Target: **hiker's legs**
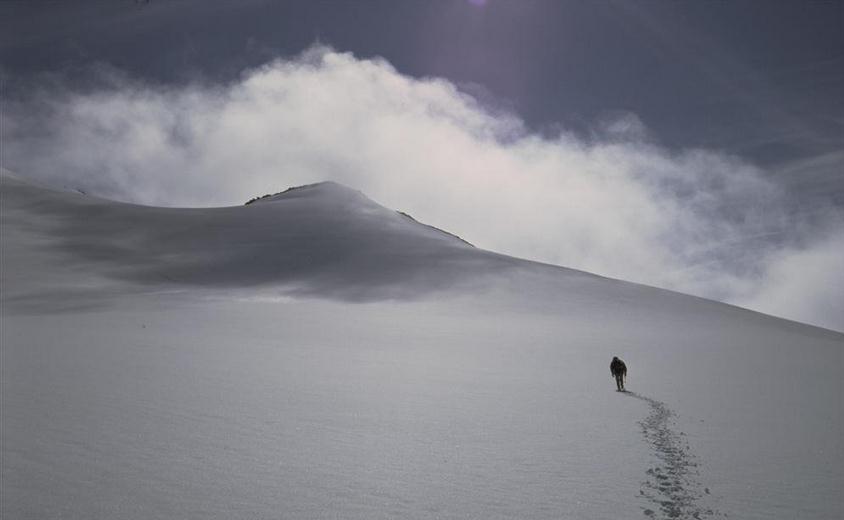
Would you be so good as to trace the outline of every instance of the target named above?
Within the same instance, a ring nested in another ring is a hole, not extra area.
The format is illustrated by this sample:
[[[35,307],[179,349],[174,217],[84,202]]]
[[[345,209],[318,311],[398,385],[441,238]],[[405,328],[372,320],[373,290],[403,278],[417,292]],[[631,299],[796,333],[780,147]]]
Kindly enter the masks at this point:
[[[616,375],[615,378],[617,385],[617,390],[621,391],[623,388],[622,382],[621,375]]]

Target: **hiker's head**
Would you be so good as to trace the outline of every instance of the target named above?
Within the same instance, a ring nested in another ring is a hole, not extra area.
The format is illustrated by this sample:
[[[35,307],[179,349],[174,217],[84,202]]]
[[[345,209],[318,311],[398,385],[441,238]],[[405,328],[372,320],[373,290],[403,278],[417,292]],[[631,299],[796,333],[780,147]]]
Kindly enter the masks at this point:
[[[613,361],[617,361],[618,359],[617,355],[616,357],[615,355],[613,358]]]

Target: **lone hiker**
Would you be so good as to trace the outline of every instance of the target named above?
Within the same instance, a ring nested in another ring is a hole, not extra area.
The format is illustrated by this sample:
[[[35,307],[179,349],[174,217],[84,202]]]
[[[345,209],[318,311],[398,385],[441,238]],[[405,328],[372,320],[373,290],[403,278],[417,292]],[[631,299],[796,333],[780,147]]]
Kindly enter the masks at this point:
[[[612,361],[610,365],[610,370],[612,375],[616,381],[618,391],[624,391],[624,378],[626,377],[627,369],[626,365],[622,360],[617,357],[613,357]]]

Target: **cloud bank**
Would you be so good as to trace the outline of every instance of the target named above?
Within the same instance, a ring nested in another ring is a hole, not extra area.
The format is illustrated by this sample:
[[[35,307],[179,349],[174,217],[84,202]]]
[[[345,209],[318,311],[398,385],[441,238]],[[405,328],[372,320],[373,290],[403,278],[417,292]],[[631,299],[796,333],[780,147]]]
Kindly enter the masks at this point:
[[[383,60],[366,60],[318,46],[298,56],[248,71],[235,84],[165,87],[143,84],[115,74],[106,75],[98,87],[79,91],[50,86],[3,105],[2,165],[22,176],[107,197],[144,204],[176,206],[236,205],[254,196],[312,182],[334,180],[359,189],[384,205],[408,212],[420,220],[463,236],[479,247],[730,302],[801,321],[844,330],[844,217],[834,207],[802,207],[770,174],[740,158],[709,150],[668,150],[657,143],[634,114],[614,114],[596,123],[592,136],[575,135],[563,129],[551,136],[532,133],[515,114],[481,103],[444,79],[405,77]]]

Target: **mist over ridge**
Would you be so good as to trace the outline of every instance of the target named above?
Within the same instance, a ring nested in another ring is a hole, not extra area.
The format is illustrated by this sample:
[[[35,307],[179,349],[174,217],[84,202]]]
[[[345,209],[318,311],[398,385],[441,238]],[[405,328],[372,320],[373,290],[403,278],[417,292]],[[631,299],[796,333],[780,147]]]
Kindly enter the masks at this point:
[[[738,157],[715,150],[665,149],[634,114],[626,113],[598,123],[590,139],[562,130],[550,136],[531,133],[514,113],[485,105],[445,79],[406,77],[382,59],[363,59],[325,47],[314,47],[295,58],[274,61],[243,73],[241,80],[228,85],[157,86],[124,76],[108,76],[102,86],[86,92],[51,88],[5,105],[4,167],[36,180],[137,203],[178,206],[234,204],[286,186],[333,180],[356,187],[386,205],[399,208],[436,227],[446,229],[485,249],[699,295],[842,330],[844,280],[836,265],[844,253],[842,212],[832,204],[801,206],[761,168]]]

